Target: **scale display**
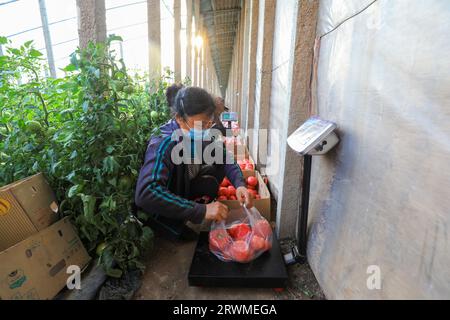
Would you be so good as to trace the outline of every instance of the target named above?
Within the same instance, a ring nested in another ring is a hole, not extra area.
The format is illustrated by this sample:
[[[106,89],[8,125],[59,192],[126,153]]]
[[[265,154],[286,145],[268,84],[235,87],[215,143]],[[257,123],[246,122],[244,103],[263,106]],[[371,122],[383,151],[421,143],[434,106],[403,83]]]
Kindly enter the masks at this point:
[[[238,116],[237,112],[223,112],[221,115],[221,121],[228,122],[226,121],[233,122],[238,121]]]
[[[295,151],[301,155],[306,155],[316,147],[326,138],[333,133],[336,128],[337,127],[335,123],[321,119],[317,117],[313,117],[308,120],[290,136],[287,140],[288,145]]]

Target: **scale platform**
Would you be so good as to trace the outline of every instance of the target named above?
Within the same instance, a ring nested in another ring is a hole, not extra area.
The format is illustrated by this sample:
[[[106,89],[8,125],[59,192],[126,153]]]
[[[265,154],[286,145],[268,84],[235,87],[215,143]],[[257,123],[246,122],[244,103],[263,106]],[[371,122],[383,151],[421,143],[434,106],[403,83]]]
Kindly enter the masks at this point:
[[[274,234],[272,249],[265,253],[255,260],[247,264],[242,264],[234,262],[222,262],[210,252],[208,241],[208,232],[201,232],[199,238],[189,272],[188,279],[190,286],[217,287],[242,287],[265,288],[283,288],[287,286],[288,275],[278,241]]]

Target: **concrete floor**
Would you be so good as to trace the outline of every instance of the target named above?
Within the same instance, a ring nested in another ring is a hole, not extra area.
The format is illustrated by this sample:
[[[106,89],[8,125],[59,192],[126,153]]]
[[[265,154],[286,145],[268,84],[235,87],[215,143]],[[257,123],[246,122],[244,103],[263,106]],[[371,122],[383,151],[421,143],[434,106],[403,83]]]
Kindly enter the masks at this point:
[[[309,267],[305,266],[294,266],[287,268],[290,275],[290,283],[287,289],[282,292],[277,292],[272,289],[234,288],[207,288],[189,287],[187,279],[187,275],[195,248],[196,242],[180,243],[171,242],[160,238],[156,238],[153,250],[146,262],[147,266],[140,289],[136,293],[134,298],[138,300],[149,299],[164,299],[173,300],[182,299],[203,300],[212,299],[235,300],[249,299],[254,300],[265,299],[269,300],[288,299],[324,299],[323,295]]]

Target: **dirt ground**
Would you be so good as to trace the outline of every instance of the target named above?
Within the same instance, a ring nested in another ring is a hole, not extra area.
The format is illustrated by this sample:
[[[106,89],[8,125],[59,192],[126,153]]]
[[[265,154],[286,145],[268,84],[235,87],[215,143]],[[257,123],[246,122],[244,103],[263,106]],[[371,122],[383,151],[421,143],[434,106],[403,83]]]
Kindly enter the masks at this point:
[[[161,238],[156,238],[154,248],[146,262],[146,271],[143,277],[142,284],[134,296],[134,299],[140,300],[147,299],[167,299],[171,300],[186,299],[196,300],[211,299],[236,300],[248,299],[253,300],[266,299],[270,300],[291,299],[303,300],[318,299],[326,299],[320,288],[311,270],[308,265],[294,265],[288,267],[289,279],[289,284],[287,288],[281,292],[277,292],[273,289],[235,288],[208,288],[190,287],[188,284],[187,276],[196,243],[195,241],[184,243],[168,241]],[[287,244],[282,242],[282,247]]]

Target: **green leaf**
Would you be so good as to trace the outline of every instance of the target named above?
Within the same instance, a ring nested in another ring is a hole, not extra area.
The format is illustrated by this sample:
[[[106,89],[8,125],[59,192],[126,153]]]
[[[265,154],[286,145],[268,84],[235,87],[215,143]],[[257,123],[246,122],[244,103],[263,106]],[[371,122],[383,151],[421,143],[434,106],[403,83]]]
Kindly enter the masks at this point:
[[[148,216],[145,212],[141,211],[138,211],[137,214],[138,219],[142,221],[147,221],[148,217]]]
[[[30,56],[35,57],[39,57],[43,55],[41,52],[35,49],[31,49],[30,52]]]
[[[56,169],[59,165],[60,167],[61,161],[59,161],[55,163],[52,163],[51,168],[51,173],[54,174],[56,170]]]
[[[75,185],[71,187],[68,192],[68,198],[71,198],[75,196],[81,192],[82,190],[82,186],[80,185]]]
[[[8,41],[7,37],[1,36],[0,37],[0,44],[3,45],[8,43]]]
[[[141,240],[143,244],[145,247],[148,246],[153,239],[154,238],[154,234],[152,230],[148,227],[143,227],[142,231]]]
[[[113,174],[117,173],[120,168],[120,166],[113,156],[109,156],[103,159],[103,172],[107,173],[108,174]]]
[[[29,143],[28,143],[24,146],[23,150],[26,152],[32,152],[30,151],[34,150],[34,148],[33,144]]]
[[[36,161],[35,161],[32,167],[33,171],[37,172],[38,170],[39,172],[39,163]]]
[[[139,257],[140,253],[139,249],[136,247],[138,246],[132,245],[132,250],[131,254],[128,255],[128,257],[130,260],[135,258]]]
[[[77,172],[73,171],[69,173],[66,177],[67,180],[71,182],[72,182],[72,180],[76,177],[76,173]]]
[[[65,68],[61,69],[66,72],[71,72],[76,70],[77,69],[75,65],[71,64],[67,65]]]
[[[30,40],[26,42],[25,41],[24,46],[27,48],[29,48],[33,42],[33,40]]]
[[[106,151],[109,155],[110,154],[116,149],[112,146],[108,146],[106,149]]]
[[[123,41],[123,38],[114,34],[112,34],[108,36],[107,43],[109,44],[114,41]]]
[[[109,184],[113,185],[111,186],[117,187],[117,178],[115,177],[112,178],[107,180]]]
[[[106,209],[112,211],[114,211],[116,208],[116,201],[112,198],[114,197],[110,196],[106,198],[101,202],[100,208]]]
[[[21,51],[19,49],[13,48],[9,50],[11,51],[10,52],[14,54],[15,55],[21,55]]]
[[[82,105],[82,110],[85,112],[87,112],[89,108],[89,101],[84,101]]]
[[[120,269],[112,268],[108,268],[106,271],[107,275],[114,278],[119,278],[121,277],[123,273]]]
[[[75,66],[77,69],[79,66],[79,61],[76,53],[72,53],[70,56],[70,60],[71,64]]]
[[[96,200],[96,198],[90,195],[80,194],[83,204],[83,212],[85,217],[87,221],[91,223],[95,223],[94,220],[94,215]]]

